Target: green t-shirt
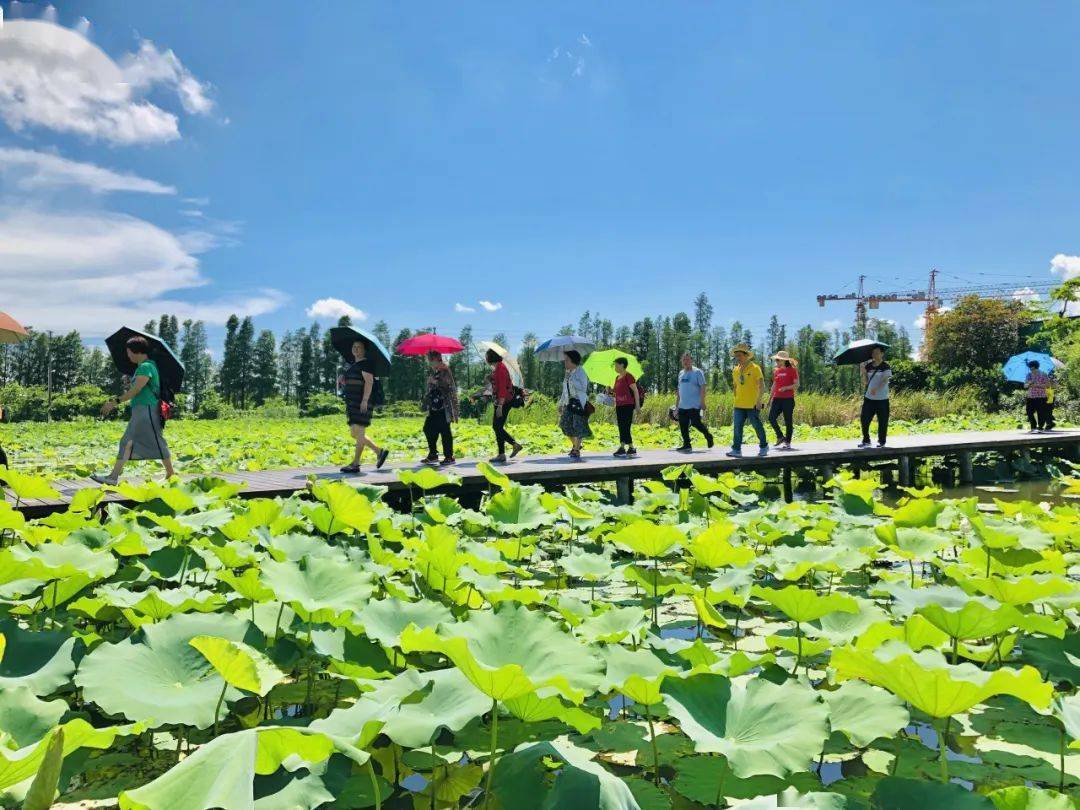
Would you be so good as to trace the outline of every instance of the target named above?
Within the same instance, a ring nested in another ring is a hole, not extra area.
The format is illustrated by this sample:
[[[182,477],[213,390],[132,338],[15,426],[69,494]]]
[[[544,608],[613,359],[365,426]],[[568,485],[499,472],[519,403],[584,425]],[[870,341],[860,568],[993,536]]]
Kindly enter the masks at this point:
[[[136,368],[133,377],[145,376],[149,378],[148,382],[131,400],[131,406],[154,406],[160,401],[156,392],[160,392],[160,378],[156,364],[150,360],[146,360]]]

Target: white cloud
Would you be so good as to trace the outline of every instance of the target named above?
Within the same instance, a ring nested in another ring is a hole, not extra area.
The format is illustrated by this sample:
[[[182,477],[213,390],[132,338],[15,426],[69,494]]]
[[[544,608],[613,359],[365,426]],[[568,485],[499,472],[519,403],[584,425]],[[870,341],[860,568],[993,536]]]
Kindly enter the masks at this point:
[[[924,330],[926,326],[926,318],[924,313],[916,318],[913,322],[913,325],[920,330]],[[943,313],[951,311],[953,307],[947,306],[943,306],[938,309],[938,313]]]
[[[503,307],[502,303],[489,301],[490,300],[479,300],[478,303],[486,312],[494,312],[499,310]]]
[[[1020,301],[1026,303],[1041,300],[1041,295],[1030,287],[1024,287],[1013,291],[1012,296],[1014,300]]]
[[[180,319],[193,318],[220,325],[232,313],[255,316],[276,310],[288,299],[282,292],[270,289],[241,292],[231,297],[195,302],[175,298],[175,293],[207,287],[211,282],[201,273],[194,245],[205,248],[216,244],[213,235],[179,236],[140,219],[115,213],[64,214],[23,210],[13,212],[0,209],[0,289],[4,290],[4,310],[35,328],[62,331],[77,329],[86,336],[106,335],[122,324],[138,325],[163,312],[175,313]]]
[[[588,47],[592,45],[591,41],[586,34],[582,33],[578,39],[578,43]]]
[[[1060,276],[1063,281],[1067,281],[1080,275],[1080,256],[1061,254],[1060,253],[1051,258],[1051,272]]]
[[[832,319],[822,322],[822,329],[828,331],[833,331],[841,328],[843,322],[839,319]]]
[[[96,194],[112,192],[133,192],[153,194],[176,194],[176,188],[132,174],[121,173],[89,163],[73,161],[50,153],[18,148],[0,147],[0,175],[15,188],[26,191],[75,186],[84,188]]]
[[[363,311],[354,307],[341,299],[330,297],[316,300],[306,311],[308,317],[325,320],[337,320],[346,315],[354,321],[364,321],[369,316]]]
[[[161,51],[145,40],[137,53],[123,57],[121,66],[78,31],[61,27],[48,20],[15,19],[0,25],[0,118],[15,132],[34,126],[119,144],[164,142],[179,138],[178,117],[141,97],[150,88],[161,86],[175,91],[185,111],[204,114],[212,108],[205,86],[186,69],[171,51]]]
[[[476,312],[476,308],[459,303],[455,303],[454,307],[454,311],[458,313],[472,313]]]

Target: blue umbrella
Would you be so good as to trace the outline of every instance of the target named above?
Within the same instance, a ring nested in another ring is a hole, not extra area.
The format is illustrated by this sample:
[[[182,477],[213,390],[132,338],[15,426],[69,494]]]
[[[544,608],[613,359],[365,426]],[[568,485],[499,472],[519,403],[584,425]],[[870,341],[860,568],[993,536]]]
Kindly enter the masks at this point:
[[[391,367],[391,354],[376,336],[364,330],[353,327],[335,327],[330,330],[331,343],[347,363],[353,363],[352,344],[358,340],[364,342],[368,348],[367,356],[372,364],[372,374],[377,377],[384,377],[389,375]]]
[[[1056,361],[1049,354],[1027,351],[1010,357],[1003,365],[1002,370],[1005,377],[1009,382],[1024,383],[1030,370],[1028,366],[1029,362],[1033,361],[1037,362],[1041,371],[1048,374],[1053,372],[1056,366],[1061,365]]]

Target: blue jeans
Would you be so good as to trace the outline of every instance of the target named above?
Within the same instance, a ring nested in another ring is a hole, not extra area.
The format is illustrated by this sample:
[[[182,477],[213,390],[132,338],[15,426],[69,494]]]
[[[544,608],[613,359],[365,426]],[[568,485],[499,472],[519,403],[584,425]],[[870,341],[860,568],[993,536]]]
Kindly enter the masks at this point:
[[[764,448],[768,446],[766,433],[757,408],[741,408],[735,407],[733,414],[733,438],[732,449],[737,452],[741,450],[744,425],[747,420],[753,427],[759,440],[760,447]]]

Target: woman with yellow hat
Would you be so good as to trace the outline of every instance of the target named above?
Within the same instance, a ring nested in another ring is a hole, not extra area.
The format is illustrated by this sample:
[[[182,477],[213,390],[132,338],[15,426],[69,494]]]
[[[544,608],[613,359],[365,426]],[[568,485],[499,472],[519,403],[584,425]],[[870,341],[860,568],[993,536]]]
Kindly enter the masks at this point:
[[[776,434],[776,449],[781,450],[791,450],[791,442],[793,434],[793,414],[795,402],[795,395],[799,382],[796,360],[785,350],[779,350],[772,358],[776,364],[773,371],[770,408],[768,419]],[[779,419],[782,414],[785,424],[785,430],[781,432]]]

